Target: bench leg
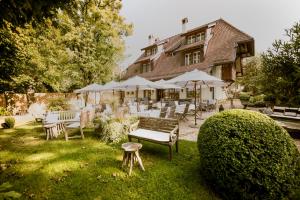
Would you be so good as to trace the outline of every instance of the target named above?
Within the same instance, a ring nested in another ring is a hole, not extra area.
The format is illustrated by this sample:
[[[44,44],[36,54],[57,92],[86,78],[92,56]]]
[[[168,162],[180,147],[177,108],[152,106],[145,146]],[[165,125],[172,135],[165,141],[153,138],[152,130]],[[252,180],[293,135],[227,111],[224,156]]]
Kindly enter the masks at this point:
[[[83,129],[81,128],[80,127],[81,137],[83,140],[84,138]]]
[[[65,131],[65,141],[68,141],[68,131]]]
[[[50,136],[49,129],[45,128],[46,136],[46,140],[49,140],[49,134]]]
[[[179,143],[178,145],[178,140],[177,138],[176,145],[176,153],[178,153]]]
[[[172,153],[173,155],[172,149],[172,145],[169,145],[169,160],[172,160]]]

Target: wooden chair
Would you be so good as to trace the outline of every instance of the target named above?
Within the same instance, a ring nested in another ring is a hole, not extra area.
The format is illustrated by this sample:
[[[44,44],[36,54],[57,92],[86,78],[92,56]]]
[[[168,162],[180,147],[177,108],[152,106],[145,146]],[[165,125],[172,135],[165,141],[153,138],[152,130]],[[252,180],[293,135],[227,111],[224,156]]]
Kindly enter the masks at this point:
[[[165,118],[167,114],[168,107],[165,107],[161,108],[161,109],[160,113],[159,118]]]
[[[183,110],[177,110],[176,113],[178,120],[188,120],[187,117],[189,110],[189,104],[187,104],[189,103],[185,104],[185,106]]]

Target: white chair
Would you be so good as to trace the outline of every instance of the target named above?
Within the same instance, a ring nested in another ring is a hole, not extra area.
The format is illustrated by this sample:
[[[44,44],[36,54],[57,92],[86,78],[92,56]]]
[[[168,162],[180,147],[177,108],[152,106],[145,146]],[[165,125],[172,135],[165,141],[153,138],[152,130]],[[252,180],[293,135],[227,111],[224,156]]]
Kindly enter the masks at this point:
[[[83,128],[85,128],[87,125],[89,121],[89,114],[88,116],[89,111],[81,111],[80,116],[80,121],[78,122],[74,122],[69,124],[65,126],[66,130],[64,131],[65,133],[65,140],[68,141],[70,137],[69,138],[68,133],[67,129],[77,129],[79,128],[80,130],[81,138],[84,139]],[[72,138],[74,138],[73,136]]]

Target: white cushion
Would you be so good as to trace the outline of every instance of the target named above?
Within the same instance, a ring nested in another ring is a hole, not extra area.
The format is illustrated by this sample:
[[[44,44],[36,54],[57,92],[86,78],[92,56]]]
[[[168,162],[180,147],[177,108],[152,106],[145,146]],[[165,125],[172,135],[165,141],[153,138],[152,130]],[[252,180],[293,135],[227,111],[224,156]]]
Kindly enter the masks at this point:
[[[156,131],[144,129],[138,129],[129,133],[130,136],[134,136],[147,139],[156,140],[154,141],[169,142],[170,140],[170,134],[168,133]]]

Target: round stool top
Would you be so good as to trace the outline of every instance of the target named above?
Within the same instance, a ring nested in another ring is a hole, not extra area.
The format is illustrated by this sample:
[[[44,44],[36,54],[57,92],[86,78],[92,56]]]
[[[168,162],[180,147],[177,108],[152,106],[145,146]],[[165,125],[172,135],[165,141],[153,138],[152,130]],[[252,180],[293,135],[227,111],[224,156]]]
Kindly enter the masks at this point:
[[[142,148],[142,144],[138,143],[128,142],[127,143],[123,143],[122,146],[122,148],[126,151],[136,151]]]

